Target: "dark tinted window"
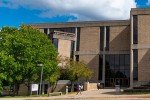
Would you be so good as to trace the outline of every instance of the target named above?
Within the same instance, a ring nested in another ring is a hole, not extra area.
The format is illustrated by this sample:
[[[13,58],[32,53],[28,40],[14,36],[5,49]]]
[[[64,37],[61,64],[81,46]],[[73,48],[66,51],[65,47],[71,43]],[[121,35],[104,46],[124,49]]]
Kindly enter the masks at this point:
[[[119,66],[119,55],[115,55],[115,65],[118,66]]]
[[[76,55],[76,61],[79,61],[79,55]]]
[[[126,65],[130,65],[130,56],[129,55],[125,55],[125,63]]]
[[[133,78],[134,80],[138,80],[138,50],[137,49],[133,49]]]
[[[138,44],[138,16],[137,15],[133,15],[133,44]]]
[[[58,39],[54,38],[53,41],[54,47],[58,49]]]
[[[46,28],[44,28],[44,33],[47,34],[48,33],[48,29]]]
[[[110,50],[109,49],[109,43],[110,31],[110,27],[108,25],[106,28],[106,51]]]
[[[103,51],[104,45],[104,26],[101,26],[100,29],[100,50]]]
[[[77,42],[76,47],[76,51],[79,51],[80,45],[80,28],[78,26],[77,31]]]
[[[102,73],[103,61],[103,56],[101,54],[99,57],[99,80],[102,80]]]
[[[71,47],[70,54],[70,58],[73,59],[74,57],[74,41],[71,41]]]
[[[113,83],[116,82],[117,78],[120,82],[120,85],[123,86],[129,86],[129,83],[126,82],[129,82],[130,74],[130,64],[129,66],[130,60],[130,55],[128,54],[109,54],[111,55],[106,55],[105,59],[106,63],[105,61],[106,65],[105,76],[106,77],[105,82],[107,81],[108,83],[104,85],[109,86],[115,86],[111,84],[115,84]]]
[[[120,65],[124,65],[125,63],[125,58],[123,54],[121,55],[120,56]]]

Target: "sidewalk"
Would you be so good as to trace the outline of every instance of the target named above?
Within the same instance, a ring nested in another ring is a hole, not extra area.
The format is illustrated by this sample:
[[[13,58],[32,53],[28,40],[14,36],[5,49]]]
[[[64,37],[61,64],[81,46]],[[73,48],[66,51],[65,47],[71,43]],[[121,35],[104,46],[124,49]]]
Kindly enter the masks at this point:
[[[0,98],[0,100],[55,100],[53,99],[58,100],[58,99],[60,100],[64,100],[69,99],[67,100],[74,99],[79,99],[94,100],[99,100],[99,98],[108,99],[114,99],[114,100],[118,98],[118,99],[121,98],[121,99],[125,98],[128,99],[126,98],[135,99],[143,99],[141,98],[146,99],[150,99],[150,94],[142,94],[138,95],[140,94],[134,95],[128,95],[116,93],[114,89],[102,89],[98,90],[95,90],[83,91],[81,96],[79,93],[78,95],[74,94],[71,94],[59,96],[43,97],[39,97],[23,98]]]

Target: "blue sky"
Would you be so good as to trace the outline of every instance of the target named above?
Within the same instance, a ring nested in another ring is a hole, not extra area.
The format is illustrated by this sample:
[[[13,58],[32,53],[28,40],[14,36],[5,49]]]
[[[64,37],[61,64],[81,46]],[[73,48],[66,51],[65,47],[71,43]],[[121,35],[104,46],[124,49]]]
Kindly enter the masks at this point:
[[[129,15],[131,7],[132,8],[141,8],[150,7],[150,0],[0,0],[0,28],[4,26],[17,27],[18,27],[22,24],[36,23],[53,22],[59,22],[78,21],[88,21],[107,20],[122,20],[129,19]]]

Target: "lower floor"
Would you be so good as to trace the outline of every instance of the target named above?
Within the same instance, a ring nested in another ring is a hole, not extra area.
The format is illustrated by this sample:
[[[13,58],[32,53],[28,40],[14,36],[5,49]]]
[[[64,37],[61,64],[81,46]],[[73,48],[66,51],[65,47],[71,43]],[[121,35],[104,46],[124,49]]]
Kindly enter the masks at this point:
[[[89,52],[85,54],[81,53],[83,54],[76,55],[78,56],[76,60],[83,61],[86,63],[89,68],[93,71],[93,75],[91,79],[89,80],[92,82],[103,82],[105,85],[105,87],[112,87],[116,84],[118,84],[123,87],[131,87],[143,84],[150,82],[150,49],[134,49],[130,51],[113,51],[103,52],[99,54]]]

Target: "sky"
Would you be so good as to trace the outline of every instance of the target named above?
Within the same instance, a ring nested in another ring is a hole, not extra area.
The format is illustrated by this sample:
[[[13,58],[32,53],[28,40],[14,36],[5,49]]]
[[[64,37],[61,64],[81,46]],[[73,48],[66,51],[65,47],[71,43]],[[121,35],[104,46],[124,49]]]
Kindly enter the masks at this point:
[[[91,21],[110,20],[126,20],[130,18],[130,12],[131,8],[146,8],[150,7],[150,0],[0,0],[0,29],[4,26],[14,27],[18,27],[22,24],[41,23],[46,23],[65,22],[84,21]]]

